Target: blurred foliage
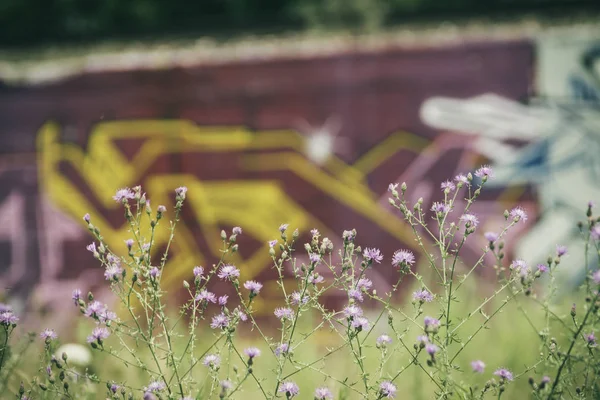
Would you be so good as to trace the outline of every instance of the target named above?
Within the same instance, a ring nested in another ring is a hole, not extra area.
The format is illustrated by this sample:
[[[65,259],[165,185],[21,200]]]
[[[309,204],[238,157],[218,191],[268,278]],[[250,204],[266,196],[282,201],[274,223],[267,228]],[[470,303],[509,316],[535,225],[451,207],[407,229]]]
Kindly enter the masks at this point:
[[[0,46],[20,46],[47,43],[93,41],[120,38],[162,38],[166,36],[193,35],[210,35],[216,37],[225,37],[242,34],[258,34],[301,30],[309,28],[344,29],[355,31],[371,30],[421,18],[454,18],[462,16],[483,16],[501,13],[548,12],[564,15],[564,11],[588,10],[599,7],[597,0],[490,0],[483,2],[476,0],[447,0],[442,2],[435,0],[205,0],[194,2],[181,2],[170,0],[1,0],[0,5]]]

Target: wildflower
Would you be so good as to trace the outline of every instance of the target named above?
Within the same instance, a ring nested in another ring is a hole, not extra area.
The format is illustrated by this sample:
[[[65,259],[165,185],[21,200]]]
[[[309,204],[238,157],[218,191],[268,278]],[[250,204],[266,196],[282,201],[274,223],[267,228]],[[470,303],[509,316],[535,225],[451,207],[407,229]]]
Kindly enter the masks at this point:
[[[592,281],[593,279],[594,283],[600,285],[600,270],[597,270],[592,276]]]
[[[235,227],[232,229],[232,233],[235,235],[241,235],[242,233],[242,228],[240,227]]]
[[[220,357],[214,354],[210,354],[205,357],[203,361],[203,365],[210,368],[217,369],[219,369],[218,368],[220,364]]]
[[[159,205],[157,208],[157,213],[162,214],[166,212],[167,210],[165,206],[163,205]],[[149,201],[147,201],[146,206],[148,209],[150,206],[150,205]]]
[[[275,244],[276,246],[278,242],[277,240],[272,240],[268,242],[270,248],[274,248]]]
[[[223,391],[229,390],[233,388],[233,384],[231,381],[227,380],[222,380],[220,383],[220,385]]]
[[[415,258],[413,253],[407,250],[397,250],[394,254],[392,258],[392,265],[396,267],[402,266],[402,267],[410,265],[413,265],[415,261]]]
[[[232,281],[234,279],[239,277],[240,276],[240,272],[235,266],[231,265],[226,265],[222,266],[218,274],[218,276],[220,279]]]
[[[280,386],[278,390],[279,393],[285,393],[285,394],[288,399],[298,395],[299,391],[299,388],[296,383],[289,381],[285,382],[283,382]]]
[[[45,340],[47,341],[57,339],[58,337],[54,330],[50,329],[45,329],[40,333],[40,337]]]
[[[224,313],[220,313],[212,318],[211,325],[210,325],[212,329],[216,329],[218,328],[223,329],[228,327],[229,323],[229,319]]]
[[[203,289],[200,293],[196,295],[195,300],[199,302],[203,302],[207,303],[211,302],[212,303],[216,303],[217,299],[214,293],[210,292],[205,289]]]
[[[79,289],[74,289],[72,293],[72,300],[73,300],[75,305],[77,306],[79,305],[79,301],[81,298],[81,290]]]
[[[86,308],[84,314],[85,316],[90,317],[94,319],[98,319],[99,318],[101,314],[105,312],[107,308],[106,305],[105,305],[98,301],[94,301],[90,303],[89,303]]]
[[[594,334],[593,332],[586,335],[584,335],[585,340],[586,340],[588,345],[592,347],[594,347],[596,344],[596,339]]]
[[[351,298],[360,302],[363,302],[364,298],[362,293],[360,290],[356,289],[350,289],[349,291],[348,289],[348,294],[349,298]]]
[[[424,335],[417,336],[417,340],[416,338],[417,344],[421,347],[425,347],[426,344],[429,343],[429,339],[428,336]]]
[[[392,193],[397,190],[397,188],[399,184],[397,183],[390,183],[388,186],[388,191],[392,192]]]
[[[8,311],[12,311],[12,307],[10,305],[3,303],[0,302],[0,313],[3,312]]]
[[[477,217],[475,215],[471,214],[465,214],[460,217],[460,220],[465,223],[467,227],[475,227],[477,226],[479,222]]]
[[[479,360],[476,360],[471,362],[471,367],[474,372],[479,373],[483,373],[483,372],[485,368],[485,364],[483,361]]]
[[[367,318],[363,317],[357,317],[352,319],[351,326],[359,331],[366,330],[370,329],[370,324]]]
[[[527,263],[523,260],[521,259],[517,259],[512,262],[509,267],[512,270],[519,272],[523,269],[527,270],[529,268],[528,267]]]
[[[493,178],[493,171],[491,167],[487,165],[484,165],[475,171],[475,176],[476,176],[483,180],[487,180],[489,178]]]
[[[493,232],[486,232],[484,235],[485,239],[492,243],[498,240],[499,236],[497,233]]]
[[[321,257],[319,254],[315,253],[310,253],[309,256],[310,262],[314,264],[316,264],[320,262],[321,261]]]
[[[87,213],[83,216],[83,220],[87,223],[89,224],[91,219],[90,215],[91,214]]]
[[[501,380],[506,381],[512,381],[513,379],[513,374],[509,370],[504,368],[500,368],[494,372],[494,375],[498,376]]]
[[[347,230],[343,231],[343,237],[344,241],[349,242],[353,242],[356,236],[356,232],[354,230],[350,231]]]
[[[193,269],[193,274],[195,278],[198,278],[202,276],[204,272],[204,270],[202,266],[195,266]]]
[[[185,200],[187,191],[188,190],[187,187],[183,186],[181,187],[177,187],[179,188],[175,189],[176,197],[177,200]]]
[[[128,188],[123,188],[118,190],[113,198],[117,203],[120,203],[125,202],[130,199],[133,199],[135,196],[134,192],[132,191]]]
[[[225,295],[218,297],[218,304],[222,306],[225,306],[227,303],[228,299],[228,295]]]
[[[540,383],[540,388],[542,389],[551,382],[551,378],[548,376],[543,376]]]
[[[429,355],[434,356],[435,354],[439,349],[435,344],[430,343],[426,345],[425,348],[426,351]]]
[[[548,271],[548,266],[544,264],[539,264],[537,265],[537,269],[540,273],[544,273]]]
[[[118,389],[119,391],[120,386],[115,383],[111,383],[110,389],[113,393],[113,394],[117,393]]]
[[[152,267],[149,272],[150,277],[154,279],[156,279],[160,274],[160,270],[156,267]]]
[[[290,224],[281,224],[278,229],[282,234],[286,231],[289,225]]]
[[[301,298],[301,294],[299,292],[295,291],[290,296],[290,302],[295,305],[299,305],[299,304],[303,305],[307,303],[309,299],[308,295],[307,297],[306,295]]]
[[[428,332],[437,332],[440,326],[440,321],[434,318],[427,316],[424,319],[425,331]]]
[[[360,290],[369,290],[372,286],[372,281],[366,278],[362,278],[360,279],[359,279],[356,285],[356,288]]]
[[[345,316],[348,318],[354,318],[359,317],[363,315],[363,310],[359,307],[355,305],[351,304],[353,305],[348,305],[343,311]]]
[[[99,313],[98,318],[99,322],[103,323],[107,323],[108,321],[112,321],[116,320],[117,316],[116,313],[112,312],[105,308],[104,310]]]
[[[317,273],[314,273],[310,275],[308,279],[308,282],[314,285],[315,285],[324,281],[324,280],[323,276],[322,276]]]
[[[233,312],[234,316],[235,316],[240,319],[239,320],[243,322],[247,321],[248,318],[246,314],[242,312],[239,308],[235,308]]]
[[[461,174],[458,174],[454,179],[457,183],[459,185],[469,185],[469,181],[467,177],[465,175]]]
[[[557,252],[557,256],[560,257],[564,256],[568,251],[567,247],[563,245],[557,245],[556,248]]]
[[[165,383],[161,381],[152,381],[148,386],[144,388],[144,391],[154,393],[159,392],[165,389],[166,387]]]
[[[430,302],[433,300],[433,296],[430,292],[425,289],[420,289],[422,290],[416,291],[413,294],[413,300],[421,303]]]
[[[514,222],[525,221],[527,220],[527,215],[525,211],[520,207],[516,207],[511,210],[509,214],[511,218],[512,218]]]
[[[379,249],[373,248],[366,248],[363,253],[363,256],[367,261],[380,263],[383,259],[383,255],[381,253]]]
[[[316,388],[314,396],[316,400],[324,400],[333,399],[333,395],[327,387]]]
[[[92,253],[95,254],[97,253],[97,249],[95,243],[96,242],[92,242],[92,243],[86,246],[86,249]]]
[[[395,385],[388,381],[385,381],[380,384],[380,397],[395,398],[395,396],[397,389]]]
[[[91,343],[95,342],[102,343],[102,341],[110,336],[110,332],[107,328],[101,327],[97,327],[93,330],[91,335],[87,337],[87,343]]]
[[[279,307],[274,310],[274,314],[278,319],[283,320],[287,319],[288,320],[292,320],[294,316],[294,311],[289,308],[288,308]]]
[[[310,232],[313,238],[318,237],[320,234],[318,230],[318,229],[315,228],[310,231]]]
[[[251,359],[255,357],[257,357],[261,355],[261,351],[258,348],[254,347],[249,347],[251,348],[246,348],[244,351],[245,354]]]
[[[105,272],[104,271],[104,276],[106,280],[111,280],[118,281],[120,276],[122,276],[123,270],[118,263],[114,263],[116,264],[111,264],[107,266]]]
[[[276,356],[280,356],[288,353],[289,349],[289,347],[287,343],[281,343],[275,350],[274,352]]]
[[[244,282],[244,287],[248,290],[249,290],[251,295],[256,295],[259,293],[263,286],[261,283],[252,280]]]
[[[381,334],[376,340],[377,345],[380,346],[384,346],[388,345],[392,343],[392,339],[386,334]]]
[[[444,191],[448,190],[450,192],[455,190],[455,184],[452,182],[448,180],[442,183],[441,184],[441,189]]]
[[[443,215],[449,212],[450,211],[450,207],[446,204],[441,202],[434,202],[431,208],[431,212],[432,211],[439,215]]]

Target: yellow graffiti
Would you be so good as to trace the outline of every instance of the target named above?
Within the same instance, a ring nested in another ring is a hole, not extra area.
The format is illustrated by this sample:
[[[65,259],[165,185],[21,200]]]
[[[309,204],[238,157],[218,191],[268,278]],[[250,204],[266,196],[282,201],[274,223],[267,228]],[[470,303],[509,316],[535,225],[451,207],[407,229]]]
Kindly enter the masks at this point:
[[[90,133],[87,151],[78,146],[60,141],[60,126],[50,121],[40,129],[37,139],[40,187],[50,200],[69,215],[79,220],[86,213],[90,213],[94,223],[101,231],[109,246],[116,252],[123,248],[123,241],[129,238],[128,225],[115,227],[109,222],[65,171],[65,167],[78,174],[95,200],[107,211],[120,207],[111,199],[117,188],[138,185],[144,178],[144,188],[155,207],[159,204],[173,205],[173,189],[183,185],[188,186],[188,203],[203,239],[214,254],[201,254],[197,239],[198,232],[193,232],[184,224],[179,225],[173,247],[175,256],[168,261],[169,274],[162,276],[166,287],[178,287],[194,266],[202,264],[209,258],[218,257],[220,226],[242,225],[245,233],[264,243],[273,238],[274,230],[283,221],[302,231],[316,227],[326,232],[326,227],[286,193],[278,180],[247,180],[203,181],[193,175],[155,173],[152,168],[160,158],[170,154],[210,154],[242,151],[240,164],[235,166],[243,171],[289,171],[345,206],[366,218],[397,239],[409,245],[413,243],[408,228],[397,218],[378,205],[378,197],[364,182],[366,174],[402,149],[419,154],[427,144],[424,140],[404,132],[396,133],[366,154],[353,167],[334,155],[320,168],[302,155],[303,139],[297,132],[287,130],[252,132],[242,127],[200,127],[189,121],[142,120],[98,123]],[[234,261],[241,267],[243,279],[254,279],[269,262],[268,253],[262,248],[250,254],[241,248]],[[132,155],[126,156],[122,150],[124,141],[132,139],[140,142]],[[155,248],[160,249],[168,239],[168,230],[162,229],[155,235]]]

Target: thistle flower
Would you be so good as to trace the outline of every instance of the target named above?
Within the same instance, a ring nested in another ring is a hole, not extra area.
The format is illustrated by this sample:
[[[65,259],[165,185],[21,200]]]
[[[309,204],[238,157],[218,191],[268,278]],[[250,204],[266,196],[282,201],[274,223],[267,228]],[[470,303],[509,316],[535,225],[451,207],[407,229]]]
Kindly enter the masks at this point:
[[[235,227],[232,229],[232,233],[235,235],[241,235],[242,233],[242,228],[240,227]]]
[[[127,250],[131,250],[133,245],[134,245],[134,240],[132,239],[128,239],[123,242],[125,243],[127,248],[129,249]]]
[[[356,285],[356,288],[360,290],[369,290],[372,286],[372,281],[366,278],[362,278],[360,279],[359,279]]]
[[[217,299],[214,293],[210,292],[205,289],[204,288],[201,292],[196,295],[195,300],[199,302],[213,303],[217,303]]]
[[[449,192],[454,191],[456,187],[454,183],[448,180],[440,184],[442,191],[448,190]]]
[[[147,392],[156,393],[161,391],[165,389],[166,387],[165,383],[161,381],[152,381],[148,386],[144,388],[144,391]]]
[[[110,389],[113,393],[114,394],[118,393],[117,392],[120,388],[120,386],[113,382],[114,383],[111,383]]]
[[[118,281],[120,277],[122,277],[123,270],[124,269],[119,266],[121,265],[114,263],[116,264],[111,264],[106,267],[104,274],[105,279],[107,280],[111,280]]]
[[[193,269],[194,278],[195,277],[197,278],[202,276],[204,272],[204,270],[202,266],[195,266]]]
[[[356,236],[356,234],[354,230],[350,231],[347,230],[343,231],[343,237],[344,241],[349,242],[353,242]]]
[[[88,304],[85,310],[84,315],[91,318],[95,319],[99,319],[100,316],[106,311],[107,307],[102,303],[98,301],[93,301]]]
[[[480,179],[484,179],[493,178],[493,171],[491,167],[487,165],[484,165],[475,171],[474,175],[480,178]]]
[[[310,232],[313,238],[318,237],[320,234],[318,230],[318,229],[315,228],[310,231]]]
[[[446,204],[441,202],[434,202],[431,208],[431,211],[435,212],[436,214],[441,215],[448,213],[450,211],[450,207]]]
[[[595,225],[595,226],[591,228],[590,233],[592,239],[596,240],[600,240],[600,225]]]
[[[351,323],[352,328],[356,329],[360,331],[368,330],[370,328],[370,324],[367,318],[363,317],[357,317],[353,319]]]
[[[188,191],[188,188],[184,186],[182,186],[175,189],[176,197],[177,200],[185,200],[187,191]]]
[[[165,206],[163,205],[159,205],[157,208],[157,212],[161,214],[165,213],[167,211]],[[147,203],[147,208],[149,205],[149,203]]]
[[[315,253],[310,253],[309,255],[309,259],[311,263],[316,264],[320,262],[321,261],[321,257],[319,254]]]
[[[355,305],[352,304],[345,307],[343,311],[345,316],[348,318],[354,318],[359,317],[363,315],[363,310],[359,307]]]
[[[516,207],[511,210],[509,214],[513,221],[517,222],[522,221],[526,221],[527,219],[527,215],[525,211],[520,207]]]
[[[425,348],[426,351],[429,355],[434,356],[437,351],[438,353],[439,347],[432,343],[430,343],[426,345]]]
[[[231,265],[225,265],[220,268],[218,275],[220,279],[232,281],[240,276],[240,271],[235,266]]]
[[[160,274],[160,270],[156,267],[152,267],[149,272],[149,276],[154,279],[156,279]]]
[[[596,340],[595,336],[593,332],[590,333],[585,335],[584,336],[586,341],[588,345],[592,347],[596,346]]]
[[[492,243],[498,240],[499,236],[497,233],[493,232],[486,232],[484,235],[485,239]]]
[[[229,323],[229,319],[224,313],[220,313],[212,318],[211,325],[210,325],[212,329],[216,329],[218,328],[223,329],[228,327]]]
[[[385,381],[380,384],[380,396],[382,397],[391,398],[395,398],[396,393],[397,389],[395,385],[388,381]]]
[[[475,215],[471,214],[465,214],[460,217],[460,221],[464,222],[468,227],[473,227],[473,228],[477,226],[479,222],[477,217]]]
[[[513,380],[513,376],[512,372],[507,369],[503,368],[499,368],[501,369],[497,369],[494,373],[494,375],[498,376],[501,380],[506,381],[511,381]]]
[[[527,264],[524,260],[520,259],[517,259],[512,262],[509,267],[512,270],[519,272],[524,269],[526,270],[528,269],[528,265]]]
[[[254,347],[250,347],[245,349],[244,348],[244,353],[251,359],[257,357],[261,355],[261,351],[258,348]]]
[[[461,174],[458,174],[454,179],[457,183],[458,184],[469,185],[469,181],[467,177],[465,175]]]
[[[393,192],[397,190],[397,187],[400,185],[397,183],[390,183],[388,186],[388,191],[393,193]]]
[[[428,332],[437,332],[440,326],[440,321],[434,318],[427,316],[424,319],[425,331]]]
[[[278,242],[277,240],[272,240],[268,242],[270,248],[274,248],[274,246],[276,246]]]
[[[134,198],[135,196],[134,192],[129,189],[130,188],[123,188],[118,190],[117,191],[116,193],[113,197],[113,201],[114,199],[117,203],[121,203]]]
[[[57,339],[58,337],[54,330],[50,329],[44,329],[40,334],[40,338],[41,338],[47,341]]]
[[[293,397],[299,394],[299,388],[296,383],[295,383],[291,381],[286,381],[288,382],[283,382],[280,386],[278,390],[279,393],[284,393],[288,399]]]
[[[386,334],[381,334],[376,340],[376,342],[378,346],[384,346],[388,345],[392,343],[392,339]]]
[[[79,289],[74,289],[72,293],[72,300],[73,300],[75,305],[77,306],[79,305],[79,301],[81,298],[81,290]]]
[[[87,223],[90,223],[91,218],[89,213],[87,213],[83,216],[83,220]]]
[[[417,336],[416,340],[418,345],[421,347],[425,347],[426,344],[429,343],[429,339],[428,336],[424,335],[419,335],[421,336]]]
[[[87,337],[87,341],[88,343],[92,343],[96,342],[101,343],[102,341],[110,336],[110,332],[107,328],[101,327],[97,327],[93,330],[91,335]]]
[[[92,243],[86,246],[86,250],[87,250],[92,253],[96,254],[97,252],[97,250],[95,242],[92,242]]]
[[[363,296],[362,291],[361,291],[357,289],[349,289],[348,292],[348,297],[357,301],[362,302],[364,301],[364,297]]]
[[[433,296],[430,292],[425,289],[420,289],[422,290],[416,291],[413,294],[413,300],[421,303],[430,302],[433,300]]]
[[[205,365],[205,366],[213,369],[217,369],[219,366],[221,361],[219,356],[214,354],[208,354],[203,360],[203,365]]]
[[[541,272],[539,273],[544,273],[548,271],[548,266],[544,264],[538,264],[537,267],[537,271]]]
[[[558,245],[556,246],[557,256],[560,257],[561,257],[567,254],[568,250],[566,246],[562,245]]]
[[[249,290],[251,295],[258,295],[263,286],[261,283],[251,280],[249,281],[244,282],[244,287],[248,290]]]
[[[392,264],[394,267],[407,266],[413,265],[415,262],[415,258],[413,253],[407,250],[397,250],[394,254],[392,258]]]
[[[597,270],[592,276],[592,281],[593,279],[594,283],[600,285],[600,270]]]
[[[287,319],[288,320],[292,320],[294,316],[294,311],[289,308],[283,307],[279,307],[274,310],[274,314],[278,319],[283,320]]]
[[[333,399],[333,396],[330,390],[326,387],[320,387],[322,388],[317,388],[315,391],[314,398],[317,400],[326,400]]]
[[[314,285],[315,285],[324,281],[324,280],[323,276],[322,276],[317,273],[314,273],[310,275],[308,279],[308,282]]]
[[[367,261],[379,263],[383,260],[383,256],[380,251],[379,249],[373,248],[366,248],[363,253],[363,256]]]
[[[278,229],[282,234],[288,229],[289,224],[281,224]]]
[[[237,317],[240,321],[244,322],[248,319],[247,315],[238,308],[236,307],[233,312],[233,315]]]
[[[227,380],[222,380],[220,383],[220,385],[223,391],[229,390],[233,388],[233,384],[231,381]]]
[[[299,292],[295,291],[290,296],[290,302],[294,305],[303,305],[307,303],[309,299],[309,297],[305,295],[301,299],[301,295]]]
[[[218,297],[218,304],[221,306],[225,306],[227,304],[228,300],[228,295],[223,295]]]
[[[471,367],[474,372],[479,373],[483,373],[485,368],[485,364],[483,361],[479,360],[476,360],[471,362]]]
[[[288,353],[289,349],[289,347],[287,343],[280,343],[282,344],[278,345],[274,351],[274,352],[276,356],[280,356]]]
[[[104,310],[99,313],[98,318],[99,322],[106,324],[108,321],[112,321],[116,320],[117,316],[116,313],[112,312],[105,308]]]

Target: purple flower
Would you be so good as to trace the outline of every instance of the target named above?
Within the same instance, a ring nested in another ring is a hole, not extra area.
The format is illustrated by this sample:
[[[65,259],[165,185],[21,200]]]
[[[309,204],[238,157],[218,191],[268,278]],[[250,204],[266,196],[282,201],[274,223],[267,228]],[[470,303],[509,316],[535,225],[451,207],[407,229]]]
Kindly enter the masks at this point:
[[[193,273],[196,278],[201,277],[203,275],[204,271],[203,267],[201,266],[195,266],[193,269]]]
[[[185,200],[186,195],[188,188],[184,186],[182,186],[175,189],[176,197],[177,200]]]
[[[307,297],[306,295],[301,298],[301,294],[299,292],[295,291],[290,295],[290,301],[293,305],[297,305],[301,304],[303,305],[307,303],[309,299],[308,295]]]
[[[111,383],[111,385],[110,389],[113,393],[117,393],[117,392],[120,388],[120,386],[115,383]]]
[[[310,232],[313,238],[316,237],[318,237],[320,233],[319,233],[318,229],[315,228],[310,231]]]
[[[161,214],[165,213],[167,211],[165,206],[163,205],[159,205],[157,208],[157,212]],[[146,207],[149,207],[149,203],[148,201]]]
[[[432,356],[440,349],[434,344],[430,343],[425,346],[425,348],[426,352],[430,355]]]
[[[289,381],[285,382],[283,382],[280,386],[278,390],[279,393],[284,393],[288,397],[286,398],[291,398],[299,394],[299,388],[296,383]]]
[[[435,212],[437,214],[445,214],[449,212],[450,211],[450,207],[446,204],[441,202],[434,202],[431,208],[431,211]]]
[[[509,267],[512,270],[519,272],[524,269],[525,270],[529,269],[527,264],[524,260],[520,259],[517,259],[512,262]]]
[[[212,318],[211,325],[210,325],[212,329],[216,329],[218,328],[223,329],[228,327],[229,323],[229,319],[224,313],[220,313]]]
[[[512,381],[513,379],[513,374],[509,370],[504,368],[500,368],[494,372],[494,375],[498,376],[501,380],[508,381]]]
[[[396,393],[397,389],[395,385],[389,381],[385,381],[380,384],[380,396],[382,397],[391,398],[395,398]]]
[[[235,308],[233,312],[234,315],[239,318],[239,320],[243,322],[247,321],[248,318],[246,314],[242,312],[239,308]]]
[[[154,393],[159,392],[165,389],[166,387],[165,383],[161,381],[152,381],[148,386],[144,388],[144,391]]]
[[[454,179],[457,183],[458,184],[462,184],[469,185],[469,181],[468,179],[465,175],[461,174],[458,174]]]
[[[131,250],[131,249],[134,244],[134,240],[132,239],[128,239],[124,241],[128,249]]]
[[[353,242],[356,236],[355,232],[354,230],[350,231],[346,230],[344,231],[343,232],[343,239],[348,242]]]
[[[592,280],[593,280],[595,284],[599,284],[600,286],[600,270],[597,270],[592,276]]]
[[[0,302],[0,312],[12,311],[12,307],[10,305],[3,303]]]
[[[314,264],[316,264],[320,262],[321,261],[321,257],[319,254],[315,253],[310,253],[309,256],[310,262]]]
[[[596,225],[592,227],[590,231],[590,236],[591,234],[592,239],[596,240],[600,240],[600,225]]]
[[[102,303],[98,301],[93,301],[87,305],[86,309],[84,313],[85,316],[90,317],[94,319],[99,319],[100,315],[102,314],[106,311],[107,307]]]
[[[128,188],[124,188],[117,190],[117,191],[114,197],[113,195],[113,200],[114,200],[119,203],[124,202],[130,199],[133,199],[135,196],[134,192],[132,191]]]
[[[90,215],[91,214],[87,213],[83,216],[83,220],[87,223],[89,223],[91,219]]]
[[[225,391],[233,388],[233,385],[231,381],[227,380],[222,380],[220,383],[221,388]]]
[[[228,295],[218,296],[218,304],[222,306],[225,306],[227,303],[228,299]]]
[[[483,361],[479,360],[476,360],[471,362],[471,366],[473,371],[477,373],[483,373],[485,368],[485,364]]]
[[[79,305],[79,301],[81,298],[81,290],[79,289],[75,289],[72,293],[72,300],[73,300],[75,305],[77,306]]]
[[[241,235],[242,233],[242,228],[240,227],[235,227],[232,229],[232,233],[236,235]]]
[[[347,318],[354,318],[359,317],[363,315],[363,310],[359,307],[355,305],[351,304],[352,305],[349,305],[343,310],[344,314]]]
[[[287,229],[289,225],[290,224],[281,224],[278,229],[281,233],[284,233]]]
[[[219,367],[221,361],[219,356],[214,354],[210,354],[205,357],[203,361],[203,365],[207,367],[215,369]]]
[[[440,321],[434,318],[427,316],[424,319],[425,331],[428,332],[437,332],[440,326]]]
[[[369,290],[372,286],[372,281],[366,278],[362,278],[360,279],[359,279],[356,285],[356,288],[360,290]]]
[[[351,326],[359,331],[363,330],[367,330],[370,328],[370,324],[367,318],[363,317],[357,317],[352,319]]]
[[[494,241],[498,240],[499,236],[497,233],[493,232],[486,232],[484,235],[485,239],[489,241],[491,243],[496,242]]]
[[[276,356],[280,356],[288,353],[289,349],[289,347],[287,343],[281,343],[275,350],[274,352]]]
[[[95,243],[96,242],[92,242],[92,243],[86,246],[86,249],[92,253],[97,253],[97,249]]]
[[[465,223],[468,227],[475,227],[477,226],[479,222],[477,217],[475,215],[471,214],[465,214],[460,217],[460,220]]]
[[[96,342],[101,343],[102,341],[110,336],[110,332],[107,328],[101,327],[97,327],[93,330],[91,335],[87,337],[87,342],[90,343]]]
[[[418,344],[423,347],[428,343],[429,343],[429,339],[428,336],[424,335],[419,335],[421,336],[417,336],[417,344]]]
[[[203,302],[207,303],[211,302],[212,303],[216,303],[217,299],[214,293],[210,292],[205,289],[204,288],[201,292],[196,295],[195,300],[199,302]]]
[[[392,343],[392,339],[386,334],[381,334],[376,340],[377,345],[381,346],[385,346],[390,344]]]
[[[244,352],[248,357],[252,359],[252,358],[257,357],[261,355],[261,351],[258,348],[254,347],[249,347],[244,350]]]
[[[416,291],[413,294],[413,299],[414,301],[418,301],[421,303],[430,302],[433,300],[433,296],[430,292],[425,289],[420,289],[422,290]]]
[[[152,267],[149,272],[150,277],[156,279],[160,274],[160,270],[156,267]]]
[[[270,248],[274,248],[275,244],[276,246],[278,242],[277,240],[272,240],[268,242]]]
[[[118,263],[114,263],[107,266],[105,272],[104,271],[104,276],[106,280],[111,280],[118,281],[120,277],[122,277],[123,270]]]
[[[396,267],[402,266],[403,267],[409,265],[413,265],[415,261],[415,257],[414,257],[413,253],[407,250],[397,250],[394,254],[392,258],[392,265]]]
[[[287,319],[288,320],[292,320],[294,316],[294,311],[289,308],[283,307],[279,307],[274,310],[274,314],[278,319],[283,320]]]
[[[98,318],[99,322],[103,323],[107,323],[108,321],[112,321],[116,320],[117,316],[116,313],[113,312],[106,309],[98,314]]]
[[[548,376],[543,376],[541,380],[541,383],[544,385],[546,385],[550,383],[551,382],[551,378]]]
[[[594,334],[593,332],[586,335],[584,335],[585,339],[590,346],[595,346],[596,344],[596,339]]]
[[[54,330],[50,329],[45,329],[40,333],[40,337],[45,340],[53,340],[58,338],[58,337]]]
[[[314,285],[315,285],[324,281],[324,280],[323,276],[322,276],[317,273],[314,273],[310,275],[308,279],[308,282]]]
[[[380,263],[383,259],[383,255],[381,253],[379,249],[373,248],[365,248],[364,253],[363,251],[363,256],[367,261]]]
[[[526,221],[527,219],[527,215],[525,211],[520,207],[516,207],[511,210],[509,214],[513,221],[517,222],[522,221]]]
[[[487,165],[484,165],[475,171],[475,176],[480,177],[478,178],[484,179],[493,178],[493,171],[491,167]]]
[[[455,189],[455,184],[452,182],[448,180],[442,183],[441,184],[441,188],[444,192],[446,190],[450,191],[454,191]]]
[[[537,269],[540,273],[544,273],[548,271],[548,266],[544,264],[539,264],[537,265]]]
[[[218,274],[219,279],[227,280],[231,281],[240,276],[240,272],[235,266],[231,265],[226,265],[222,266]]]
[[[316,388],[314,396],[316,400],[324,400],[333,399],[333,396],[330,390],[326,387]]]
[[[557,256],[560,257],[561,257],[567,254],[568,250],[566,246],[562,245],[558,245],[556,246]]]
[[[397,188],[399,184],[397,183],[390,183],[388,186],[388,191],[392,192],[396,190],[397,190]]]
[[[249,293],[256,295],[259,293],[263,286],[261,283],[252,280],[244,282],[244,286],[245,288],[251,292]]]
[[[357,289],[350,289],[349,291],[348,289],[348,294],[349,298],[351,298],[360,302],[363,302],[364,298],[362,293],[363,292]]]

